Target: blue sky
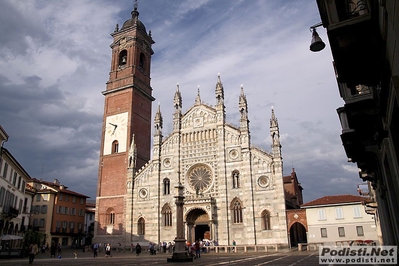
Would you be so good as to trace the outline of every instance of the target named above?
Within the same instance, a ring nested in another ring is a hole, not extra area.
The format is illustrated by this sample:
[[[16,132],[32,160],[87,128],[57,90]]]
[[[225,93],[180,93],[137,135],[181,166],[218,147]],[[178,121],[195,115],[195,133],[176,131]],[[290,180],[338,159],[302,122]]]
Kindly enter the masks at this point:
[[[140,19],[151,32],[155,42],[151,73],[154,101],[153,116],[159,102],[164,120],[164,136],[172,131],[173,96],[178,82],[183,99],[183,112],[193,105],[199,84],[202,102],[215,105],[214,89],[219,72],[225,89],[225,102],[228,122],[234,125],[239,124],[238,99],[241,83],[248,100],[251,137],[253,145],[270,152],[271,141],[269,127],[272,106],[279,121],[285,175],[289,175],[294,167],[303,188],[305,202],[327,195],[356,194],[356,185],[361,183],[355,164],[348,163],[340,138],[341,130],[336,109],[343,105],[337,88],[328,41],[324,27],[317,30],[328,46],[322,52],[314,53],[309,51],[311,35],[308,27],[320,22],[316,1],[216,0],[148,0],[139,2]],[[51,181],[56,178],[71,189],[94,198],[96,192],[101,128],[104,98],[101,93],[105,88],[110,68],[112,33],[117,23],[121,26],[130,16],[134,1],[88,0],[62,0],[58,1],[30,0],[22,1],[2,0],[0,4],[0,80],[0,123],[9,135],[9,141],[4,145],[33,177]]]

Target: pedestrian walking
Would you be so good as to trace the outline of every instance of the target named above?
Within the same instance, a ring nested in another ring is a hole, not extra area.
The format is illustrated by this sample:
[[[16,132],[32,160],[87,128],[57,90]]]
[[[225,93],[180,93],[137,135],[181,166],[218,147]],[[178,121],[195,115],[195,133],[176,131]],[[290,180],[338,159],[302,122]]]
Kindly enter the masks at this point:
[[[200,258],[201,257],[200,252],[201,254],[200,244],[198,240],[197,240],[194,245],[196,254],[196,258]]]
[[[29,246],[29,264],[32,264],[34,260],[35,256],[38,252],[39,250],[37,244],[34,243]]]
[[[154,243],[150,243],[149,246],[150,253],[151,255],[155,255],[156,253],[155,248],[155,244]]]
[[[141,252],[141,247],[139,243],[137,243],[136,248],[136,257],[137,255],[138,257]]]
[[[189,248],[188,253],[189,257],[191,257],[195,259],[196,258],[196,254],[195,245],[191,245]]]
[[[111,252],[111,245],[108,243],[105,248],[106,253],[105,256],[106,257],[112,257]]]
[[[54,257],[55,259],[57,247],[55,243],[53,242],[50,248],[50,257]]]
[[[94,244],[93,245],[93,256],[96,257],[98,256],[98,244],[96,243]]]
[[[58,258],[61,258],[62,252],[61,244],[59,243],[58,242],[57,252]]]

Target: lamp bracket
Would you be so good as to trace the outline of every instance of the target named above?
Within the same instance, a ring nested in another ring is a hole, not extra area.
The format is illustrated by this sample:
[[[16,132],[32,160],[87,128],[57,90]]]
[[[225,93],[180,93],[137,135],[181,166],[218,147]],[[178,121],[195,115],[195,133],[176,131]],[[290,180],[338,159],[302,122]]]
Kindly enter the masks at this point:
[[[314,29],[323,25],[323,23],[321,22],[318,23],[312,26],[311,25],[309,29],[312,33],[313,30],[316,30]]]

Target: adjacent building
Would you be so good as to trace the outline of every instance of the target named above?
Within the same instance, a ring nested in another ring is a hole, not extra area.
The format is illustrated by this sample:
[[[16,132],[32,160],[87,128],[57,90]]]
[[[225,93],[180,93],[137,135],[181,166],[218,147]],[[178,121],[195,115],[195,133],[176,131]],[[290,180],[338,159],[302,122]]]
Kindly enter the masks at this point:
[[[92,243],[92,239],[94,236],[95,213],[95,202],[89,202],[87,201],[86,203],[85,220],[84,228],[85,238],[84,244],[87,245],[91,245]]]
[[[15,157],[5,148],[5,144],[8,140],[9,136],[0,124],[0,206],[0,235],[10,234],[15,235],[22,235],[24,231],[28,228],[30,213],[30,209],[33,192],[28,189],[26,191],[26,184],[32,179]]]
[[[344,106],[337,109],[342,128],[341,139],[349,162],[357,163],[359,170],[359,177],[366,181],[370,181],[375,191],[375,200],[378,206],[384,245],[399,245],[399,239],[399,166],[399,1],[373,0],[316,0],[322,21],[321,25],[326,28],[332,53],[339,92],[344,101]]]
[[[377,229],[376,222],[373,215],[366,214],[365,205],[366,198],[354,195],[337,195],[333,196],[325,196],[314,200],[300,206],[306,210],[307,234],[307,243],[319,243],[336,244],[344,242],[345,245],[355,242],[373,242],[379,245],[379,238],[377,234]]]
[[[52,182],[40,180],[33,178],[28,184],[35,192],[32,204],[31,221],[32,229],[43,233],[47,235],[47,244],[51,245],[54,243],[57,245],[77,247],[84,245],[85,234],[84,230],[86,209],[86,202],[87,196],[70,190],[56,179]]]
[[[299,207],[303,204],[303,198],[302,194],[303,188],[298,180],[296,173],[294,168],[289,176],[284,176],[283,179],[285,195],[287,223],[287,229],[289,244],[290,247],[294,247],[298,245],[298,243],[303,243],[307,242],[307,234],[306,230],[307,226],[306,217],[306,212]]]
[[[49,182],[32,178],[5,147],[8,136],[4,129],[0,125],[0,139],[1,143],[0,152],[0,235],[9,234],[23,236],[24,232],[29,229],[41,232],[47,235],[47,243],[59,243],[64,246],[81,246],[84,242],[85,233],[84,231],[86,208],[86,200],[87,196],[68,190],[66,186],[61,185],[59,181],[55,179],[54,182]]]
[[[299,209],[300,207],[303,203],[303,196],[302,194],[303,188],[300,182],[299,182],[294,168],[292,168],[292,173],[288,176],[284,176],[283,179],[285,195],[285,198],[287,209]]]

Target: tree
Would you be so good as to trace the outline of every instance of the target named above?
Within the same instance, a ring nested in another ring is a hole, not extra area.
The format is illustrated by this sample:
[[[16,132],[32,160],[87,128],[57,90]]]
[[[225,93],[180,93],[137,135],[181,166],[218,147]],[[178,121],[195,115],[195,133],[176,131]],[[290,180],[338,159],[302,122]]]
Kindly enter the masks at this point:
[[[47,235],[43,233],[37,231],[31,230],[26,230],[24,236],[22,250],[22,256],[27,256],[29,253],[28,249],[31,244],[37,244],[39,248],[42,244],[46,244]]]

